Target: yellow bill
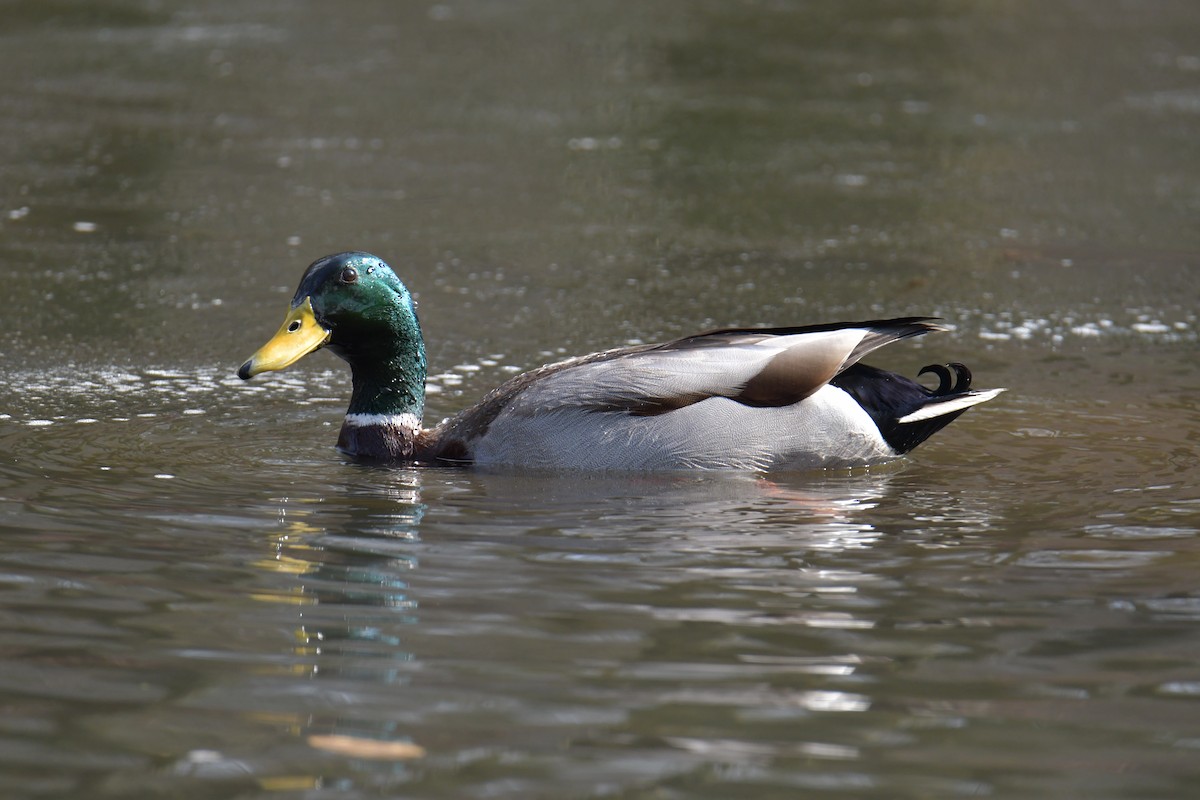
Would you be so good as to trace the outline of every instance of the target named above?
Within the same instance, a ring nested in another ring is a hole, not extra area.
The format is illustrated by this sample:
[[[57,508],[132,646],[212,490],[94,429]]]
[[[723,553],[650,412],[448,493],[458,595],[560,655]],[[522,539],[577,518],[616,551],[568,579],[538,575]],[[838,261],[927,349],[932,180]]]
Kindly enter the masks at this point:
[[[310,300],[307,296],[302,303],[288,313],[282,325],[272,338],[238,369],[238,375],[244,380],[266,371],[282,370],[327,343],[331,334],[317,322]]]

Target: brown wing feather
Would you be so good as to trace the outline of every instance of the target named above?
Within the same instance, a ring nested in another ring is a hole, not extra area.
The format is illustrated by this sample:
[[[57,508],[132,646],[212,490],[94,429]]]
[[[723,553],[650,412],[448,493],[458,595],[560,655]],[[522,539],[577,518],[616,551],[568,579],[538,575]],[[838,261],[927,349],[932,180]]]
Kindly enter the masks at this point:
[[[844,354],[831,352],[813,358],[813,353],[785,350],[772,358],[762,370],[747,382],[741,391],[729,398],[746,405],[758,407],[777,407],[799,402],[826,384],[839,372],[846,361]]]

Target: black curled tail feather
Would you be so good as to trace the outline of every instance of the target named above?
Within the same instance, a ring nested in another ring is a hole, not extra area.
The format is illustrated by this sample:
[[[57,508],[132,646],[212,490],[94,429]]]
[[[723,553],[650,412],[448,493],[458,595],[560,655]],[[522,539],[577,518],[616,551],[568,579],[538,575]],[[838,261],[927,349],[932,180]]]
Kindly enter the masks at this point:
[[[939,379],[939,386],[933,390],[925,390],[932,396],[944,396],[963,393],[970,389],[972,375],[969,369],[965,365],[958,362],[952,362],[946,365],[936,364],[926,365],[919,370],[918,376],[930,373],[936,374]],[[955,373],[955,377],[951,377],[951,369]]]
[[[960,363],[936,364],[923,367],[918,374],[933,373],[939,378],[939,385],[932,390],[915,381],[895,373],[858,363],[838,374],[830,383],[851,395],[873,420],[886,442],[899,454],[907,453],[962,414],[965,408],[908,422],[900,420],[934,402],[968,394],[972,378],[970,370]]]

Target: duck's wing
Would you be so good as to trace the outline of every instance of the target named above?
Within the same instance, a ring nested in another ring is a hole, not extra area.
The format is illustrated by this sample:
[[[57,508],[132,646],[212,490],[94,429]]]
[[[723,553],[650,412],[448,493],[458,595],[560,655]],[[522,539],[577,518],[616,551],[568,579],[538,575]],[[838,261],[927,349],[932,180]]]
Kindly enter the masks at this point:
[[[786,406],[807,398],[868,353],[893,341],[942,329],[929,317],[913,317],[785,328],[716,330],[660,344],[619,348],[548,365],[519,376],[492,391],[481,402],[429,432],[438,458],[469,457],[471,442],[480,439],[500,414],[529,418],[564,411],[608,412],[642,417],[664,414],[713,397],[724,397],[750,407]]]
[[[943,329],[928,317],[903,318],[785,328],[717,330],[677,340],[605,364],[617,380],[599,387],[599,401],[636,414],[661,413],[711,397],[722,396],[749,406],[762,407],[791,405],[809,396],[868,353],[894,341]]]

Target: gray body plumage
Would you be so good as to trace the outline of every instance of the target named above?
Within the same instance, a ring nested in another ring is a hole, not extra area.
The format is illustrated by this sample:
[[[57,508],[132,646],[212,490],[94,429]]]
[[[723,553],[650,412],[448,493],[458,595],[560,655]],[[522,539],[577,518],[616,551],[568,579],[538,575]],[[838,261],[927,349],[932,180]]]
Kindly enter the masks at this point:
[[[925,319],[905,319],[788,329],[718,331],[659,345],[618,349],[553,364],[514,379],[487,396],[482,403],[428,432],[438,441],[455,445],[445,454],[482,465],[558,468],[652,470],[679,469],[800,469],[865,465],[894,459],[908,449],[890,444],[874,417],[850,391],[830,383],[867,353],[898,339],[940,329]],[[891,373],[880,373],[903,383],[902,403],[894,410],[893,419],[912,414],[934,431],[941,426],[936,417],[953,415],[994,396],[998,391],[939,395]]]

